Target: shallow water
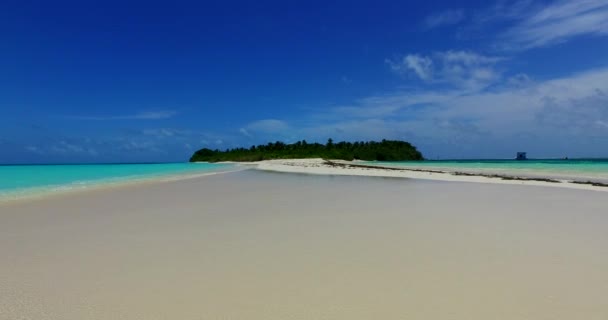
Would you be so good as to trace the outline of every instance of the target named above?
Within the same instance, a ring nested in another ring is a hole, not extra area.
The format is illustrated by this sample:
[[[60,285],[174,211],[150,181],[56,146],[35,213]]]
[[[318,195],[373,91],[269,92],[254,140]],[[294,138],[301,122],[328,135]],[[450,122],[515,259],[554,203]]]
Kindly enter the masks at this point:
[[[0,166],[0,200],[14,198],[18,198],[48,193],[77,189],[81,189],[111,183],[122,183],[171,176],[197,174],[230,168],[230,165],[224,164],[194,163],[159,163],[157,164],[98,164],[76,165],[6,165]]]

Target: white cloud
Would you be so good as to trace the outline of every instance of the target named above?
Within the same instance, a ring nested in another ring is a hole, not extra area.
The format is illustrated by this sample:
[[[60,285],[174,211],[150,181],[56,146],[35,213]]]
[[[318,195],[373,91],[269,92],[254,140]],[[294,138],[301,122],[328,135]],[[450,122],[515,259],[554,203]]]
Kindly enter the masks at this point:
[[[608,149],[608,93],[608,69],[599,69],[544,81],[533,81],[526,75],[516,75],[513,84],[510,78],[489,90],[470,92],[462,89],[447,91],[423,90],[408,90],[386,95],[361,99],[351,106],[334,108],[325,122],[296,129],[304,136],[310,137],[316,133],[319,138],[331,136],[337,139],[363,139],[394,138],[410,140],[430,156],[473,157],[509,157],[520,148],[530,151],[537,156],[561,156],[565,155],[600,156]]]
[[[171,118],[177,114],[175,111],[149,111],[147,112],[141,112],[134,115],[125,117],[125,118],[150,120]]]
[[[450,84],[456,87],[465,88],[469,90],[480,90],[490,85],[500,79],[500,73],[495,70],[494,65],[505,58],[493,57],[481,55],[470,51],[451,51],[437,52],[430,56],[424,56],[417,54],[409,54],[405,56],[399,61],[386,60],[392,70],[399,73],[413,73],[422,80],[428,83],[445,84]]]
[[[499,36],[499,46],[508,49],[528,49],[556,44],[577,36],[585,35],[608,36],[608,0],[560,0],[544,6],[527,6],[528,10],[519,12],[511,17],[516,21],[515,25]]]
[[[537,114],[537,120],[544,125],[551,126],[559,130],[572,130],[576,131],[580,130],[591,131],[595,128],[605,129],[604,123],[608,120],[608,95],[600,89],[596,89],[595,92],[589,94],[589,95],[570,98],[566,100],[549,97],[544,99],[542,108]],[[602,130],[602,132],[607,133],[606,131]]]
[[[240,127],[239,132],[245,136],[249,137],[253,137],[252,136],[247,129],[243,128],[241,128]]]
[[[146,111],[133,114],[129,115],[121,115],[99,116],[66,116],[65,118],[80,120],[95,120],[99,121],[108,120],[158,120],[171,118],[177,114],[177,111],[165,110],[161,110],[159,111]]]
[[[510,21],[520,19],[531,12],[537,12],[542,6],[537,5],[534,0],[517,0],[515,1],[499,0],[489,7],[478,11],[472,16],[473,24],[480,26],[487,23]]]
[[[448,50],[448,51],[436,53],[446,63],[457,63],[462,64],[468,66],[480,65],[485,64],[493,64],[505,59],[500,57],[490,57],[478,54],[474,52],[470,51],[464,51]]]
[[[424,22],[426,28],[434,28],[449,25],[453,25],[458,23],[465,19],[464,10],[460,9],[455,10],[448,10],[441,12],[435,13],[427,16]]]
[[[393,71],[400,73],[407,73],[412,71],[421,79],[427,81],[432,79],[433,66],[433,62],[429,57],[421,56],[417,54],[408,54],[399,61],[394,61],[387,58],[385,61]]]
[[[150,128],[139,130],[122,130],[113,135],[107,135],[95,138],[71,136],[56,140],[53,139],[44,144],[34,144],[25,149],[30,152],[61,157],[67,157],[74,156],[85,159],[106,159],[113,162],[116,158],[140,161],[149,161],[150,157],[163,156],[172,161],[187,159],[191,154],[192,150],[211,145],[218,146],[224,143],[229,136],[214,134],[195,130],[179,128]]]
[[[519,149],[528,151],[535,156],[601,156],[608,148],[608,83],[608,67],[548,80],[532,80],[525,73],[502,79],[490,87],[476,91],[454,85],[448,89],[431,86],[424,89],[406,89],[361,99],[349,105],[338,106],[300,118],[295,124],[276,119],[268,119],[252,122],[230,135],[213,135],[200,132],[164,128],[139,131],[100,143],[65,141],[82,149],[93,148],[103,155],[113,152],[128,151],[132,155],[169,154],[187,158],[191,152],[185,144],[189,144],[195,149],[199,147],[232,147],[245,136],[265,142],[275,139],[286,141],[305,139],[309,141],[324,141],[331,136],[334,140],[401,139],[411,141],[428,157],[510,157]],[[433,81],[447,78],[442,64],[455,65],[475,70],[482,79],[483,66],[496,64],[501,59],[467,52],[448,51],[431,55],[436,67]],[[54,143],[65,150],[70,147]]]
[[[170,138],[176,136],[180,136],[189,135],[194,133],[186,130],[179,130],[168,128],[160,128],[158,129],[144,129],[140,132],[144,135],[153,136],[160,138]]]
[[[526,86],[531,86],[529,85],[533,84],[533,80],[526,74],[522,73],[514,75],[508,78],[506,83],[508,86],[522,88]]]
[[[419,55],[411,55],[411,54],[404,57],[403,62],[405,66],[409,69],[414,71],[421,79],[426,80],[430,80],[433,76],[432,72],[433,64],[431,59],[427,57],[423,57]]]
[[[94,148],[81,143],[73,142],[69,142],[62,140],[46,144],[43,146],[30,146],[26,147],[26,150],[37,153],[41,154],[54,155],[77,155],[96,156],[100,153]]]
[[[265,120],[260,120],[250,123],[244,127],[239,129],[242,134],[250,136],[253,134],[257,133],[272,134],[281,133],[289,129],[289,125],[285,121],[274,119],[263,119]]]
[[[334,107],[330,110],[330,114],[318,118],[333,120],[338,119],[343,119],[346,114],[350,118],[382,118],[390,116],[395,116],[404,110],[419,107],[429,108],[437,103],[446,101],[457,95],[461,94],[461,90],[438,92],[427,90],[408,90],[408,91],[389,94],[381,96],[375,96],[359,99],[350,105]]]

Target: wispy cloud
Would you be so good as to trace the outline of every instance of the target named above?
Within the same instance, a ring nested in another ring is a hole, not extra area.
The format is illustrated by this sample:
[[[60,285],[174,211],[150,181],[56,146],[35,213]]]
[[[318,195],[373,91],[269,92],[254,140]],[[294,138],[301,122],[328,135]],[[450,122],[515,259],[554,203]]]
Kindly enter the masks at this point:
[[[475,14],[472,20],[473,24],[469,28],[475,30],[487,30],[489,25],[499,26],[504,30],[497,33],[495,40],[495,47],[501,50],[526,50],[539,47],[545,47],[568,41],[575,37],[587,35],[592,36],[608,36],[608,0],[562,0],[547,2],[528,0],[520,0],[515,2],[499,1],[494,5]],[[502,27],[506,24],[506,30]]]
[[[387,59],[384,61],[388,64],[392,71],[400,73],[407,73],[412,71],[421,79],[427,81],[433,79],[433,61],[428,57],[417,54],[408,54],[399,60],[393,61],[395,60]]]
[[[342,83],[347,84],[351,84],[353,80],[349,77],[343,75],[341,78]]]
[[[556,2],[530,14],[523,16],[520,22],[513,27],[507,30],[500,38],[508,41],[507,45],[516,49],[530,49],[530,48],[547,46],[566,41],[571,38],[583,35],[591,35],[604,36],[608,35],[608,0],[566,0]]]
[[[536,12],[542,8],[543,8],[543,4],[537,3],[537,0],[518,0],[514,1],[502,0],[498,0],[488,7],[476,11],[472,16],[472,22],[476,25],[482,25],[488,23],[520,20],[532,12]]]
[[[335,107],[313,116],[315,120],[291,126],[289,131],[298,136],[313,140],[321,140],[331,137],[335,139],[371,139],[392,138],[409,140],[417,145],[430,157],[442,156],[455,157],[509,157],[520,148],[526,149],[538,156],[559,156],[568,155],[599,156],[608,146],[608,142],[605,138],[608,132],[608,69],[598,69],[538,82],[523,74],[503,79],[490,89],[474,92],[455,88],[451,90],[411,89],[361,99],[349,106]]]
[[[479,90],[484,88],[491,84],[500,78],[500,74],[494,67],[494,65],[505,58],[498,57],[492,57],[483,55],[469,51],[451,51],[437,52],[430,56],[426,56],[418,54],[408,54],[397,60],[386,59],[386,62],[392,70],[398,73],[405,74],[412,73],[422,80],[428,83],[450,84],[454,86],[471,90]]]
[[[230,133],[216,134],[173,128],[152,128],[89,141],[82,138],[64,139],[42,144],[28,144],[30,152],[64,155],[75,154],[92,158],[91,151],[99,153],[94,159],[111,158],[119,154],[126,154],[138,160],[161,156],[186,159],[194,149],[202,147],[216,148],[238,146],[248,143],[264,143],[276,138],[287,142],[299,139],[322,141],[330,137],[337,140],[402,139],[413,142],[429,157],[511,157],[513,152],[524,149],[539,157],[568,155],[599,156],[608,148],[608,68],[591,70],[547,80],[535,80],[524,74],[501,78],[492,86],[475,92],[455,85],[447,89],[434,87],[408,88],[360,99],[349,105],[336,106],[302,116],[294,123],[272,118],[251,122]],[[433,61],[447,61],[465,64],[496,63],[501,58],[455,52],[432,55]]]
[[[73,119],[78,120],[94,120],[98,121],[111,120],[158,120],[167,119],[175,116],[177,113],[176,111],[166,110],[161,110],[157,111],[146,111],[128,115],[116,115],[94,116],[65,116],[65,118]]]
[[[252,122],[248,124],[244,127],[239,129],[239,132],[244,135],[251,137],[254,133],[273,134],[284,132],[289,129],[289,125],[284,121],[276,119],[265,119]]]
[[[45,155],[45,159],[52,159],[62,161],[101,161],[143,161],[155,161],[159,159],[166,161],[184,161],[191,155],[192,151],[202,147],[210,147],[217,148],[225,144],[224,140],[233,141],[237,140],[228,135],[181,128],[149,128],[145,129],[124,129],[93,137],[70,135],[37,137],[31,142],[19,147],[19,151],[31,154]]]
[[[429,29],[444,26],[457,24],[465,19],[465,15],[464,10],[460,9],[451,9],[453,10],[448,10],[440,12],[434,13],[426,17],[424,21],[424,26]]]
[[[29,145],[24,148],[27,152],[39,154],[44,155],[73,155],[95,157],[100,153],[93,147],[71,141],[59,140],[61,141],[53,141],[42,146]]]

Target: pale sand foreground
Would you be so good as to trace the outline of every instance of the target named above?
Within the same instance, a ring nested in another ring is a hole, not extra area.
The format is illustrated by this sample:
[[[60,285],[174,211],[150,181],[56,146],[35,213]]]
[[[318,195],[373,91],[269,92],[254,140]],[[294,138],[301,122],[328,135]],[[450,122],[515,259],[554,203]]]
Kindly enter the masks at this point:
[[[608,319],[608,204],[605,193],[556,188],[342,176],[318,176],[248,171],[69,195],[0,206],[0,319],[391,319],[583,319]]]

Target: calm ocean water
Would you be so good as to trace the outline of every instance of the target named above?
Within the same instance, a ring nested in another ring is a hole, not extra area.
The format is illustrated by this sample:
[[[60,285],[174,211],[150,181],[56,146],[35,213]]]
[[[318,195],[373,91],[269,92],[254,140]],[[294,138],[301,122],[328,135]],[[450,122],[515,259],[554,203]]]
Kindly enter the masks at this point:
[[[604,180],[608,180],[608,159],[581,159],[559,160],[543,160],[531,159],[522,161],[512,160],[438,160],[395,162],[381,162],[381,164],[389,164],[393,166],[403,166],[421,168],[434,168],[438,169],[489,172],[554,177],[574,178]]]
[[[216,171],[229,170],[234,165],[226,164],[188,163],[168,163],[164,164],[102,164],[80,165],[0,165],[0,200],[13,199],[54,192],[85,188],[107,184],[120,183],[178,176],[184,176],[208,173]],[[441,160],[394,162],[373,162],[376,164],[445,170],[510,174],[526,176],[536,176],[575,179],[584,179],[602,181],[608,181],[608,159],[575,159],[573,160],[528,160],[524,161],[506,160]]]
[[[85,188],[104,184],[119,183],[167,177],[201,174],[229,169],[232,165],[226,164],[188,163],[164,163],[162,164],[98,164],[76,165],[6,165],[0,166],[0,200],[19,198],[45,193]]]

